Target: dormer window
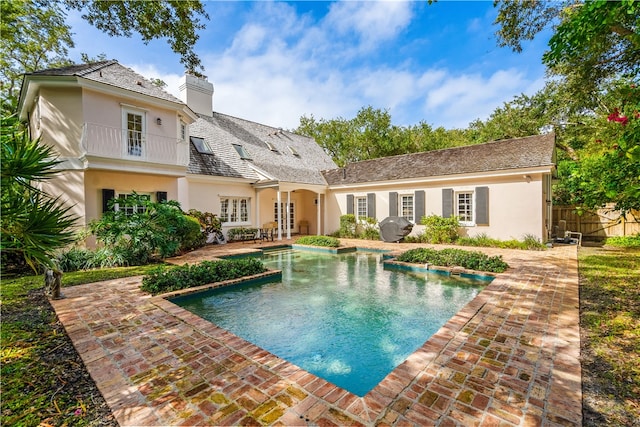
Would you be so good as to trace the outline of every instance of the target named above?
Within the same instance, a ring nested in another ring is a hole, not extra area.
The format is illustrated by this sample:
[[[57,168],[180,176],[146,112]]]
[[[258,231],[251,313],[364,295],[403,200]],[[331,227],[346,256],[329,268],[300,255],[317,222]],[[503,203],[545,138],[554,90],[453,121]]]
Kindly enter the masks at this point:
[[[213,154],[213,152],[210,147],[203,138],[195,137],[190,137],[190,141],[192,142],[196,149],[199,153],[208,154]]]
[[[294,147],[290,146],[288,146],[288,148],[292,155],[299,157],[300,157],[300,155]]]
[[[239,155],[241,159],[246,160],[252,160],[251,156],[249,154],[243,146],[238,144],[232,144],[234,148]]]

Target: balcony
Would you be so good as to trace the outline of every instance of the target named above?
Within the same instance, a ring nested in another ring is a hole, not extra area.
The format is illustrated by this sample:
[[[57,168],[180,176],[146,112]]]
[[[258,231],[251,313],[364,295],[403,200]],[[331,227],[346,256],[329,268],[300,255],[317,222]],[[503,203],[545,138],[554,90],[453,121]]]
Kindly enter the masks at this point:
[[[188,142],[165,136],[147,133],[128,131],[121,128],[110,127],[92,123],[84,123],[81,142],[85,155],[111,159],[127,160],[175,166],[187,166],[189,162],[189,149]]]

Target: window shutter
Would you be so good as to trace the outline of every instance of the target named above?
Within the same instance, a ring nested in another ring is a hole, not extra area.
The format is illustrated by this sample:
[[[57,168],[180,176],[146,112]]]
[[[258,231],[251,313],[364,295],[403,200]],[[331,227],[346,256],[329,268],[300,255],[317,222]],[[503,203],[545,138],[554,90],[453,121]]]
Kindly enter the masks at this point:
[[[376,197],[375,193],[368,193],[367,196],[367,211],[368,217],[375,218],[376,218]]]
[[[162,191],[158,191],[157,193],[156,191],[156,200],[158,203],[167,201],[167,192]]]
[[[347,194],[347,214],[354,214],[354,195],[352,194]]]
[[[108,211],[109,211],[109,201],[115,198],[115,190],[111,189],[102,189],[102,212],[104,213]]]
[[[415,207],[415,211],[414,215],[416,223],[420,223],[422,218],[425,214],[425,190],[419,190],[415,192],[414,201]]]
[[[396,192],[389,192],[389,216],[397,216],[398,214],[398,193]]]
[[[489,187],[476,187],[475,191],[476,195],[476,216],[475,221],[476,225],[487,226],[489,225]]]
[[[453,216],[453,189],[442,189],[442,218],[448,218]]]

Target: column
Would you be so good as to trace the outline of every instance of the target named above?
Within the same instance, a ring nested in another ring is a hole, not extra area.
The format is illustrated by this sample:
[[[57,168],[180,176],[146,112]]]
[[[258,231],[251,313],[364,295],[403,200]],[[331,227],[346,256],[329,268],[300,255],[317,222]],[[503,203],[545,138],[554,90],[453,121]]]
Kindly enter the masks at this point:
[[[318,235],[322,235],[321,228],[321,197],[320,199],[321,194],[318,192],[317,194],[316,192],[317,202],[317,227],[316,234]]]
[[[290,205],[291,201],[290,196],[291,192],[289,190],[287,193],[286,218],[286,222],[287,228],[286,227],[287,233],[287,239],[291,239],[291,220],[290,215],[291,207]]]
[[[279,189],[277,191],[277,203],[278,223],[278,240],[282,240],[282,214],[281,197],[281,193]]]

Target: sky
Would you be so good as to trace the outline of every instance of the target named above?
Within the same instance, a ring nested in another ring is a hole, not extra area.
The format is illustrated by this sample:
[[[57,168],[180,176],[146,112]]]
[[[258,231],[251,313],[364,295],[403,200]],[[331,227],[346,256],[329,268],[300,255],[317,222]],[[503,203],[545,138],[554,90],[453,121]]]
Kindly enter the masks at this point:
[[[390,112],[394,125],[409,126],[424,122],[434,127],[465,128],[476,119],[486,120],[494,110],[521,94],[531,95],[544,86],[545,69],[540,59],[546,49],[549,35],[544,34],[525,44],[521,53],[498,47],[494,22],[497,12],[492,1],[439,1],[430,5],[426,2],[386,1],[297,2],[237,1],[204,1],[210,18],[194,49],[204,65],[204,73],[214,85],[214,111],[285,129],[296,129],[301,115],[318,119],[353,118],[361,108],[369,106]],[[71,58],[79,63],[81,52],[93,57],[104,53],[108,59],[115,59],[148,78],[159,78],[167,83],[167,91],[178,96],[179,79],[184,73],[184,68],[165,40],[156,40],[145,46],[135,34],[130,38],[109,37],[82,20],[79,13],[69,12],[67,23],[71,25],[76,47],[70,51]]]

